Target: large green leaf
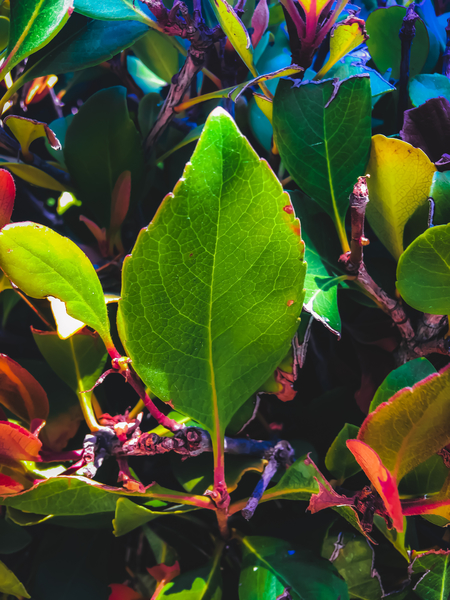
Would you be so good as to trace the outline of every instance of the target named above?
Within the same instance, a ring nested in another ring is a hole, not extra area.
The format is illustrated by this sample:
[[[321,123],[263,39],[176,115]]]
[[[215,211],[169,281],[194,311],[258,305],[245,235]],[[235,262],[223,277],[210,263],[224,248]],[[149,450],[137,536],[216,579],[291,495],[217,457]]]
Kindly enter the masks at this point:
[[[450,224],[433,227],[427,230],[413,241],[401,256],[398,264],[396,285],[398,290],[406,302],[416,309],[425,313],[450,315]]]
[[[112,191],[119,176],[125,171],[130,171],[132,180],[131,203],[136,202],[141,192],[141,186],[144,173],[144,159],[141,140],[134,124],[129,115],[126,100],[126,87],[117,86],[102,90],[91,96],[76,115],[67,130],[64,149],[65,161],[78,192],[77,197],[84,202],[102,226],[108,226],[110,221]]]
[[[367,180],[370,200],[366,212],[369,223],[378,237],[394,258],[398,259],[403,250],[403,235],[405,226],[409,218],[420,205],[428,205],[427,200],[435,168],[433,164],[422,150],[400,140],[379,135],[375,135],[372,140],[370,159],[367,170],[371,178]]]
[[[437,551],[432,550],[423,552],[417,553],[412,565],[412,573],[422,575],[414,588],[416,595],[423,600],[445,600],[449,598],[450,594],[450,552],[442,550]]]
[[[130,46],[148,31],[148,26],[138,22],[112,22],[93,20],[74,14],[60,33],[46,46],[29,59],[24,74],[15,82],[14,89],[35,78],[46,75],[67,73],[94,66],[110,59],[124,49]]]
[[[298,222],[293,215],[289,199],[265,161],[259,159],[227,112],[217,108],[209,117],[195,151],[173,193],[166,198],[153,221],[139,236],[131,255],[124,263],[122,297],[119,306],[119,327],[121,338],[137,372],[148,386],[165,401],[171,400],[176,409],[192,417],[214,433],[213,444],[217,444],[234,413],[269,376],[285,356],[297,327],[302,305],[305,267]]]
[[[20,289],[33,298],[44,298],[51,296],[58,298],[64,302],[69,315],[85,323],[99,333],[108,349],[113,346],[109,331],[109,321],[101,285],[93,266],[87,257],[74,242],[41,225],[27,222],[6,225],[0,232],[0,266],[5,273]]]
[[[186,572],[179,576],[173,581],[167,584],[155,598],[155,600],[221,600],[222,596],[222,586],[220,568],[220,554],[217,557],[202,567],[191,571]]]
[[[0,73],[4,74],[25,58],[45,46],[58,32],[68,20],[72,6],[72,0],[11,0],[10,5],[11,15],[9,43],[6,52],[6,58]]]
[[[380,406],[366,418],[359,432],[358,439],[366,443],[378,454],[383,464],[389,471],[397,482],[412,469],[436,453],[450,442],[450,369],[446,367],[438,373],[432,375],[412,388],[406,388],[388,402]]]
[[[264,502],[272,500],[281,499],[309,501],[312,493],[316,493],[320,490],[318,484],[315,478],[320,475],[314,465],[305,463],[304,459],[298,459],[293,465],[289,467],[280,480],[276,485],[266,490],[260,502]]]
[[[155,20],[150,17],[148,10],[143,9],[143,4],[138,0],[109,0],[106,2],[100,2],[97,0],[74,0],[74,10],[81,14],[94,19],[105,20],[118,20],[123,21],[125,20],[140,21],[152,27],[159,28]]]
[[[437,372],[433,365],[424,357],[415,359],[404,364],[391,372],[384,380],[378,388],[371,402],[369,412],[373,411],[381,404],[387,401],[399,391],[407,387],[411,387],[423,379]]]
[[[275,96],[273,118],[274,138],[282,159],[294,181],[333,218],[343,248],[348,251],[348,243],[345,231],[345,217],[349,204],[349,196],[359,176],[363,175],[369,157],[371,128],[371,99],[370,80],[368,76],[349,77],[340,83],[330,80],[300,84],[289,79],[280,80]]]
[[[115,515],[113,521],[114,535],[118,537],[123,535],[145,524],[158,517],[170,515],[183,514],[190,511],[196,510],[196,508],[191,506],[182,506],[172,509],[164,511],[151,509],[133,502],[127,498],[122,497],[117,500]],[[151,505],[158,509],[158,503],[162,508],[166,503],[152,500]]]
[[[3,594],[16,596],[18,598],[31,598],[23,585],[17,578],[14,574],[4,563],[0,561],[0,590]]]
[[[391,79],[400,79],[401,43],[399,37],[399,31],[403,24],[403,19],[406,14],[406,8],[402,6],[392,6],[388,8],[381,8],[372,12],[367,18],[366,27],[369,37],[366,43],[372,58],[378,69],[381,73],[385,73],[388,69],[392,68]],[[420,73],[427,59],[429,48],[429,38],[426,26],[420,18],[415,24],[415,35],[412,41],[409,72],[411,78]]]
[[[133,51],[138,58],[154,73],[159,77],[169,83],[174,75],[177,73],[179,68],[178,51],[172,44],[169,37],[159,32],[150,30],[133,45]]]
[[[283,540],[269,537],[247,536],[242,540],[243,548],[243,561],[240,579],[239,596],[240,600],[273,600],[278,596],[282,594],[286,587],[290,587],[290,593],[293,600],[335,600],[339,597],[343,600],[349,599],[347,586],[330,562],[324,559],[315,557],[311,550],[299,547],[295,547]]]

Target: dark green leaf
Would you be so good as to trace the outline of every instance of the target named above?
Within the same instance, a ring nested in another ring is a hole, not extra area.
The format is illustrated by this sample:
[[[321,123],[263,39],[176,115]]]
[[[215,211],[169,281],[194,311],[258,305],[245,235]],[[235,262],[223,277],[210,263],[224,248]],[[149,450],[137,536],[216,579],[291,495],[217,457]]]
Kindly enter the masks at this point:
[[[64,149],[65,161],[78,192],[77,197],[89,207],[101,226],[109,226],[110,218],[112,192],[119,176],[125,171],[130,170],[132,179],[131,203],[136,203],[140,193],[140,188],[144,173],[144,160],[140,137],[133,122],[130,118],[126,102],[126,88],[117,86],[101,90],[89,98],[76,115],[67,130]]]
[[[349,204],[348,199],[358,176],[363,175],[369,157],[371,130],[371,101],[370,80],[368,76],[355,76],[339,83],[328,80],[319,83],[309,82],[299,85],[288,79],[281,80],[275,93],[273,121],[275,141],[283,161],[295,182],[333,218],[344,251],[348,249],[344,220]]]
[[[29,545],[32,540],[31,535],[24,529],[8,519],[2,518],[0,521],[0,554],[9,554],[21,551],[22,550]]]
[[[436,551],[432,550],[427,552],[419,553],[413,562],[412,569],[414,574],[423,574],[414,589],[417,596],[423,600],[447,600],[450,594],[450,553],[442,550]]]
[[[303,548],[291,546],[288,542],[275,538],[254,536],[248,536],[243,539],[243,561],[240,581],[239,594],[240,600],[274,600],[277,596],[282,594],[286,587],[291,587],[290,592],[293,600],[335,600],[339,597],[343,600],[347,600],[349,596],[346,583],[340,579],[335,569],[327,560],[314,557],[311,551]]]
[[[121,338],[137,372],[148,386],[165,401],[171,400],[176,409],[189,415],[214,432],[213,445],[220,438],[234,413],[269,376],[287,353],[291,339],[297,327],[303,299],[302,289],[304,276],[303,245],[298,234],[298,222],[291,213],[289,198],[265,162],[260,161],[229,115],[221,109],[216,109],[210,116],[191,160],[173,194],[167,197],[149,227],[141,232],[131,256],[124,263],[122,298],[119,303]],[[144,295],[145,308],[140,301]]]
[[[437,455],[433,455],[404,476],[399,484],[399,494],[409,496],[420,496],[432,494],[439,492],[444,484],[449,472],[441,456]]]
[[[326,467],[335,478],[342,482],[346,479],[359,472],[361,468],[345,444],[347,440],[356,438],[359,430],[358,426],[346,423],[337,436],[330,447],[325,458],[325,463]]]
[[[448,315],[450,311],[450,225],[442,225],[428,229],[422,234],[404,251],[399,260],[397,271],[397,288],[405,301],[417,310],[427,313]]]

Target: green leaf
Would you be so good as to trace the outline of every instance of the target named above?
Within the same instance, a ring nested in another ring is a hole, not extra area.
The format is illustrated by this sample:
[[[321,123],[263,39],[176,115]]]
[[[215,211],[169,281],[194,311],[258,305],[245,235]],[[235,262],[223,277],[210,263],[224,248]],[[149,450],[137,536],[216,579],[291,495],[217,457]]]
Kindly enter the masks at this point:
[[[415,76],[409,83],[409,94],[413,106],[416,107],[424,103],[431,98],[444,97],[450,100],[450,81],[445,75],[434,73],[432,74],[420,74]]]
[[[366,43],[372,58],[381,73],[385,73],[388,69],[392,69],[391,79],[399,79],[400,75],[401,43],[399,37],[399,31],[403,24],[403,19],[406,14],[406,8],[402,6],[393,6],[388,8],[381,8],[373,11],[366,20],[366,27],[369,37]],[[409,73],[411,78],[420,73],[426,61],[429,50],[429,39],[426,27],[422,20],[418,19],[415,23],[416,32],[412,42]]]
[[[135,54],[144,64],[149,69],[164,81],[170,84],[172,77],[179,71],[179,54],[177,50],[171,42],[170,38],[166,35],[154,30],[150,30],[134,44],[132,49]],[[97,7],[99,2],[96,2]]]
[[[423,574],[414,588],[416,595],[423,600],[444,600],[448,598],[450,594],[450,552],[442,550],[431,550],[415,554],[415,558],[412,565],[412,572],[415,574]]]
[[[30,297],[35,298],[57,297],[65,303],[68,314],[74,318],[84,322],[98,332],[107,347],[113,346],[109,331],[109,321],[101,285],[91,262],[75,243],[44,226],[28,222],[6,225],[0,232],[0,266],[7,276],[11,280]],[[29,277],[31,271],[34,277]]]
[[[387,403],[381,405],[367,417],[361,427],[358,438],[376,452],[384,465],[398,482],[411,470],[450,443],[450,405],[449,400],[450,369],[446,367],[438,373],[432,375],[412,388],[407,388],[400,392]]]
[[[361,468],[345,444],[347,440],[356,438],[360,427],[346,423],[333,442],[328,451],[325,458],[325,465],[332,475],[342,483],[346,479],[359,472]]]
[[[12,595],[18,598],[31,598],[23,585],[17,578],[11,570],[7,568],[3,562],[0,562],[0,592]]]
[[[103,342],[97,334],[93,334],[85,329],[66,339],[62,339],[54,332],[43,332],[32,329],[34,339],[42,355],[57,375],[71,387],[77,393],[91,389],[102,373],[107,356],[107,352]]]
[[[409,564],[410,560],[410,555],[409,553],[411,549],[409,545],[406,545],[406,538],[408,523],[408,521],[404,516],[403,521],[403,531],[399,532],[395,527],[388,529],[384,518],[376,514],[374,516],[374,524],[377,528],[393,546],[405,559]]]
[[[192,417],[213,433],[213,445],[220,438],[234,413],[269,376],[285,356],[297,327],[302,304],[305,267],[297,219],[283,207],[290,206],[289,198],[266,163],[258,158],[229,115],[221,109],[216,109],[209,117],[194,153],[173,193],[164,200],[151,224],[141,232],[131,255],[124,263],[122,297],[119,305],[121,338],[137,372],[149,388],[165,401],[171,400],[176,409]],[[146,299],[144,308],[140,300],[144,294]]]
[[[173,581],[168,583],[155,598],[155,600],[221,600],[222,596],[222,586],[220,570],[220,554],[215,559],[209,562],[203,567],[183,573]]]
[[[421,496],[435,494],[441,490],[448,475],[449,470],[445,465],[441,456],[437,455],[433,455],[404,476],[399,484],[399,494],[402,496]]]
[[[21,551],[29,545],[33,538],[28,532],[8,519],[2,518],[0,521],[0,554],[10,554]]]
[[[372,139],[370,159],[366,169],[371,178],[367,181],[370,201],[367,206],[366,213],[369,223],[380,240],[397,261],[403,250],[403,234],[406,223],[417,207],[422,204],[426,204],[435,168],[433,164],[423,151],[407,143],[400,140],[379,135],[375,135]]]
[[[147,25],[137,22],[112,22],[93,20],[89,20],[79,15],[74,14],[60,33],[44,48],[32,56],[27,63],[25,73],[13,84],[15,89],[34,78],[46,75],[66,73],[97,65],[112,58],[122,50],[130,46],[148,31]]]
[[[126,87],[117,86],[104,89],[91,96],[76,115],[67,130],[64,149],[65,162],[77,190],[77,197],[88,206],[101,226],[108,226],[110,221],[112,192],[119,176],[125,171],[130,170],[132,181],[131,204],[136,203],[141,192],[141,186],[144,174],[144,158],[140,137],[133,122],[130,118],[126,102]]]
[[[4,75],[25,58],[41,49],[52,40],[68,20],[72,6],[72,0],[11,0],[10,5],[11,15],[9,43],[6,52],[6,58],[0,73]]]
[[[148,16],[149,11],[146,11],[143,4],[138,0],[110,0],[106,3],[100,2],[96,0],[74,0],[74,10],[79,13],[85,16],[93,19],[106,20],[117,20],[124,21],[126,20],[139,21],[151,27],[159,28],[153,17]]]
[[[55,191],[64,192],[68,189],[66,185],[57,180],[40,169],[28,164],[13,162],[0,162],[0,166],[7,169],[17,176],[31,184],[36,186]]]
[[[286,587],[290,587],[290,594],[294,600],[335,600],[338,596],[342,600],[347,600],[349,597],[346,583],[340,579],[334,567],[324,559],[315,557],[310,550],[296,546],[292,546],[287,542],[276,538],[253,536],[247,536],[242,540],[243,550],[243,559],[239,590],[239,596],[241,600],[272,600],[283,593]]]
[[[379,405],[387,401],[398,392],[404,388],[411,387],[423,379],[436,372],[434,366],[425,358],[421,357],[408,362],[395,369],[387,376],[378,388],[374,396],[370,405],[369,412],[373,412]]]
[[[371,97],[369,76],[351,77],[339,83],[328,80],[319,83],[309,82],[298,85],[287,79],[281,80],[276,91],[273,116],[274,138],[284,164],[299,187],[314,200],[331,216],[337,229],[342,248],[348,251],[348,243],[345,231],[345,218],[349,203],[348,198],[359,175],[364,175],[370,148],[371,122]]]
[[[144,94],[155,93],[159,93],[166,84],[164,80],[160,78],[154,73],[140,60],[134,56],[127,56],[127,70],[135,82],[144,93]]]
[[[21,150],[25,161],[30,163],[33,162],[33,156],[29,150],[30,144],[35,140],[43,137],[50,147],[55,150],[59,150],[61,147],[59,140],[56,138],[54,133],[48,125],[34,120],[14,115],[10,115],[3,120],[20,144]]]
[[[416,309],[426,313],[446,315],[450,314],[450,224],[433,227],[427,230],[413,241],[401,256],[398,265],[396,287],[406,302]]]
[[[209,0],[218,21],[223,31],[243,61],[254,77],[258,76],[253,57],[253,47],[246,28],[230,4],[225,0]]]
[[[374,553],[367,539],[361,536],[344,532],[337,535],[327,536],[323,544],[321,553],[322,557],[330,561],[347,584],[350,597],[363,600],[380,600],[384,594],[378,574],[373,567],[374,559]]]
[[[314,465],[308,464],[302,459],[298,459],[294,464],[290,466],[277,484],[267,490],[262,497],[260,502],[264,502],[272,500],[281,499],[310,501],[311,494],[319,492],[318,482],[314,478],[318,476],[318,472]]]

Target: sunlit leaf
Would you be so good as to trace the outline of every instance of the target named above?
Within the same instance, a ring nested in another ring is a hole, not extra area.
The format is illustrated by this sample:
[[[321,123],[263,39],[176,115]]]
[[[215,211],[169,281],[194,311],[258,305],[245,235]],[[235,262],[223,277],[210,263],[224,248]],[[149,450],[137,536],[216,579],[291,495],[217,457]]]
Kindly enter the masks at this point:
[[[222,586],[220,568],[220,554],[215,559],[209,562],[204,566],[192,571],[188,571],[179,576],[176,580],[167,584],[155,598],[155,600],[207,600],[221,600],[222,596]]]
[[[10,173],[6,170],[0,168],[0,229],[5,225],[9,223],[13,210],[16,192],[14,180]]]
[[[420,150],[403,141],[379,135],[375,135],[372,140],[372,144],[369,163],[366,170],[370,177],[367,182],[370,200],[366,210],[368,220],[375,233],[393,256],[397,260],[403,251],[403,233],[406,223],[417,207],[426,203],[435,168],[429,158]]]
[[[145,5],[138,0],[110,0],[106,3],[100,2],[96,0],[74,0],[74,10],[81,14],[94,19],[98,19],[126,21],[126,20],[139,21],[153,27],[158,28],[157,24],[152,17],[149,16],[149,11],[145,9]]]
[[[5,458],[15,461],[26,460],[34,461],[39,459],[39,454],[42,444],[38,438],[27,430],[20,426],[10,422],[0,421],[0,459]]]
[[[319,80],[341,59],[347,54],[367,40],[367,34],[365,30],[365,25],[364,21],[355,17],[350,17],[339,24],[332,30],[330,40],[330,54],[327,61],[314,78],[314,79]]]
[[[57,150],[61,150],[61,145],[54,133],[47,124],[37,121],[13,115],[4,118],[4,122],[9,128],[19,142],[20,144],[22,153],[27,161],[28,162],[32,162],[33,158],[29,150],[30,144],[35,140],[44,137],[48,142],[52,149]]]
[[[22,179],[33,185],[47,189],[63,192],[68,189],[66,185],[57,180],[53,177],[40,169],[32,165],[13,162],[12,161],[6,162],[0,162],[0,167],[3,167]]]

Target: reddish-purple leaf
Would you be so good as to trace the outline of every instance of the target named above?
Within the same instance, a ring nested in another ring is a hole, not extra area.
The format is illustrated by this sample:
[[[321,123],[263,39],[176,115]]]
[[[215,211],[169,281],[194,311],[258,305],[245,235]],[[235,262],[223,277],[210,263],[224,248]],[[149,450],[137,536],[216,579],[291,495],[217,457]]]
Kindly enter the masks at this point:
[[[267,0],[259,0],[258,5],[257,5],[252,17],[251,24],[254,30],[252,36],[252,44],[255,49],[268,27],[269,19],[269,10],[267,4]]]
[[[35,378],[25,369],[6,355],[0,353],[0,403],[21,419],[29,423],[35,419],[47,420],[49,409],[48,399],[45,391]]]
[[[23,485],[15,480],[9,476],[2,473],[0,473],[0,495],[8,495],[18,493],[23,490]]]
[[[16,191],[14,180],[10,172],[4,169],[0,169],[0,229],[10,222],[11,217],[13,210]]]
[[[125,585],[121,584],[110,584],[111,593],[108,600],[143,600],[143,597],[137,592],[131,588]]]
[[[110,230],[113,233],[119,230],[128,212],[131,192],[131,172],[127,170],[120,174],[116,182],[112,194],[111,207]]]

